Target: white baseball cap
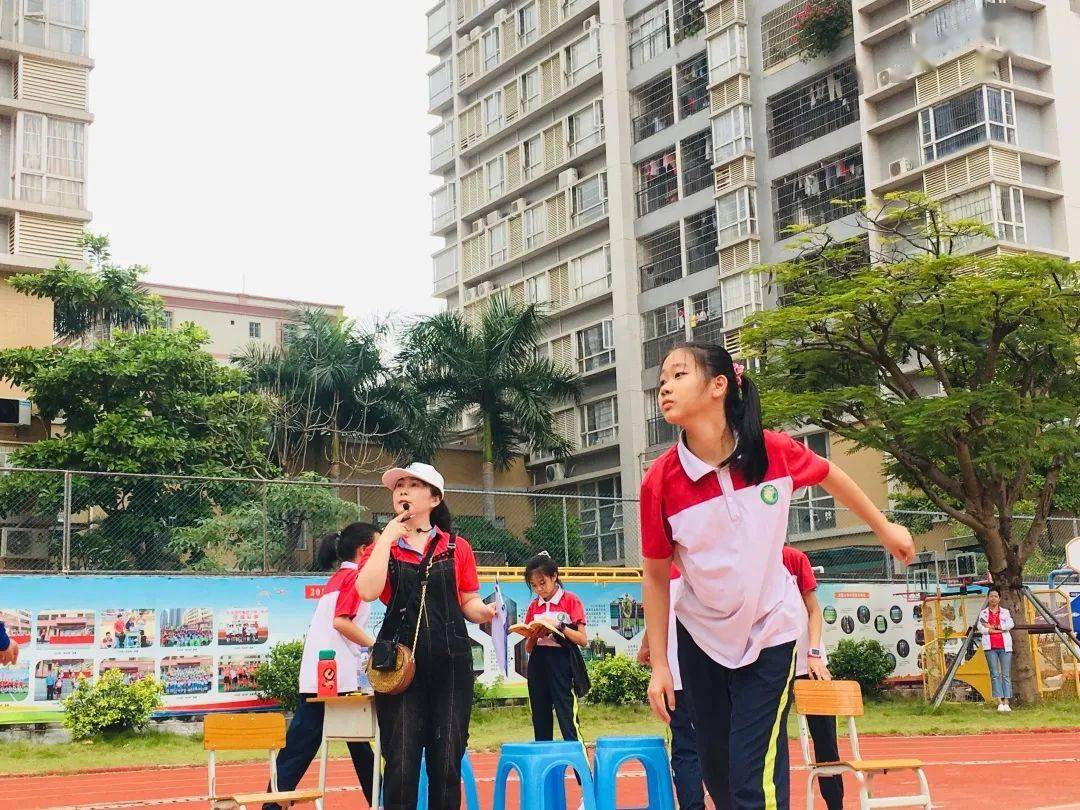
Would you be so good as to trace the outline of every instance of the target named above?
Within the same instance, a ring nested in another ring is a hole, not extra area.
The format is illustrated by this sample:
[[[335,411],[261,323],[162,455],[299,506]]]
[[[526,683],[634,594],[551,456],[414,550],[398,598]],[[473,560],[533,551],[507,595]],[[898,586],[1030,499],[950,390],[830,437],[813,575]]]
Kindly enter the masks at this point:
[[[404,468],[391,468],[383,474],[381,480],[383,485],[392,491],[402,478],[410,477],[420,480],[436,488],[440,494],[444,492],[445,485],[444,478],[432,465],[415,462]]]

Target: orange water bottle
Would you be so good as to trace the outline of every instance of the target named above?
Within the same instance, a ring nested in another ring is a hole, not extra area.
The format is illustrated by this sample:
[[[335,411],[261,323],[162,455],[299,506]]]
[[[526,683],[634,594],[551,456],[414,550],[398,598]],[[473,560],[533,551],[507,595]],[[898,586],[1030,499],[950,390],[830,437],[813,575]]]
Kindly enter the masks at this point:
[[[335,658],[336,654],[334,650],[320,650],[319,655],[317,674],[317,697],[336,697],[338,693],[338,670]]]

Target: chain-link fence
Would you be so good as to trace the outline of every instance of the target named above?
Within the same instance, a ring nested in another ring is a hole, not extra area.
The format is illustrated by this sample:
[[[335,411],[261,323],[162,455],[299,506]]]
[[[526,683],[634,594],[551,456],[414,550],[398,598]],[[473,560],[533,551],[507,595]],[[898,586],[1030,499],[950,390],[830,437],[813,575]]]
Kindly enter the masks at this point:
[[[316,570],[318,539],[357,519],[381,525],[392,516],[389,492],[374,482],[183,477],[0,468],[0,571],[79,572],[280,573]],[[563,566],[615,567],[640,565],[638,502],[566,492],[493,491],[448,487],[446,495],[459,533],[471,542],[480,566],[520,566],[538,551],[546,551]],[[944,515],[930,512],[896,512],[890,516],[911,526],[922,551],[914,566],[897,567],[857,517],[825,500],[807,497],[790,507],[789,539],[823,570],[822,579],[839,581],[946,580],[986,572],[986,560],[973,536],[961,534]],[[1063,562],[1065,542],[1080,533],[1077,519],[1051,518],[1026,568],[1027,578],[1038,581]],[[1025,519],[1017,518],[1017,533],[1026,529]]]

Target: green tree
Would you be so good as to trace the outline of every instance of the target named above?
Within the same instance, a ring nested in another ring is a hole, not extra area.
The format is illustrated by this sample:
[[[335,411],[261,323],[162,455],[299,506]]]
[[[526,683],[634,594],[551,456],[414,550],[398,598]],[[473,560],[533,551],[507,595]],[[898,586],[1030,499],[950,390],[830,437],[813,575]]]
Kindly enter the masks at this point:
[[[140,286],[139,279],[148,269],[139,265],[120,267],[112,263],[108,237],[103,235],[83,234],[82,245],[86,250],[89,270],[75,268],[61,258],[53,268],[39,272],[12,276],[8,281],[14,289],[25,295],[52,300],[54,315],[54,334],[61,339],[79,339],[100,326],[109,336],[114,329],[143,330],[160,323],[163,313],[161,301]]]
[[[758,314],[744,334],[745,343],[765,358],[762,385],[768,418],[775,423],[817,424],[861,447],[882,452],[889,475],[926,495],[935,507],[972,532],[988,558],[990,570],[1013,614],[1022,616],[1023,568],[1045,526],[1061,476],[1076,474],[1080,444],[1080,371],[1078,365],[1080,310],[1077,287],[1079,265],[1039,255],[1010,255],[979,258],[957,252],[990,233],[982,223],[948,218],[937,203],[919,194],[890,194],[882,210],[863,209],[856,222],[871,240],[868,254],[861,239],[838,241],[822,230],[804,233],[794,259],[768,268],[782,290],[784,307]],[[1024,701],[1038,699],[1026,633],[1018,633],[1013,678]],[[1029,505],[1035,520],[1021,524],[1014,520],[1019,505]]]
[[[424,393],[432,397],[440,412],[453,418],[474,410],[479,421],[479,436],[483,462],[484,516],[490,523],[495,521],[494,469],[504,469],[526,448],[564,458],[572,448],[570,442],[556,430],[551,410],[552,401],[580,398],[580,383],[570,370],[536,354],[537,344],[543,334],[546,317],[537,305],[516,306],[503,296],[496,296],[485,310],[478,327],[467,323],[459,312],[443,312],[420,321],[409,329],[398,359],[404,373]]]
[[[523,533],[531,548],[533,554],[545,550],[562,565],[578,566],[583,564],[584,556],[580,517],[571,512],[569,504],[555,500],[537,509],[532,525]]]
[[[253,343],[232,359],[251,376],[250,388],[268,395],[273,405],[272,451],[277,463],[290,475],[296,475],[324,458],[329,462],[331,479],[339,480],[344,462],[362,468],[369,460],[366,454],[382,448],[397,456],[430,458],[437,448],[444,423],[426,408],[427,401],[390,373],[382,358],[383,329],[362,330],[354,321],[336,318],[320,310],[306,309],[295,312],[296,324],[286,331],[281,348]]]
[[[243,372],[220,365],[204,348],[209,336],[190,323],[175,332],[156,328],[140,333],[118,332],[111,341],[88,348],[53,346],[42,348],[27,347],[0,351],[0,377],[27,392],[48,422],[64,416],[64,433],[18,449],[12,457],[15,466],[115,473],[144,473],[173,476],[265,477],[272,472],[266,452],[267,406],[263,396],[239,391],[245,380]],[[247,493],[245,487],[228,482],[182,482],[175,479],[75,475],[72,488],[72,512],[85,515],[89,525],[73,540],[74,565],[94,569],[147,569],[176,566],[179,562],[167,549],[171,531],[211,515],[215,508],[232,506]],[[0,515],[36,515],[52,524],[63,505],[63,481],[58,475],[27,472],[0,477]]]

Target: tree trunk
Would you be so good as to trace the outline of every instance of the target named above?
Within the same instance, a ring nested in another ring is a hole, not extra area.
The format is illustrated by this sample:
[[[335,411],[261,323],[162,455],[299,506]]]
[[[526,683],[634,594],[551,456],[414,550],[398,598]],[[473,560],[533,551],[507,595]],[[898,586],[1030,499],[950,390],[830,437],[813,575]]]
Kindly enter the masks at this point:
[[[497,517],[494,490],[493,440],[489,422],[485,417],[482,427],[483,454],[482,477],[484,518],[489,524],[494,525]]]
[[[1040,697],[1028,631],[1013,630],[1012,682],[1014,697],[1023,704],[1032,705],[1039,701]],[[1027,624],[1026,598],[1023,593],[1023,577],[1019,566],[1007,564],[1006,570],[994,576],[995,583],[1001,588],[1002,603],[1010,612],[1016,624]]]

